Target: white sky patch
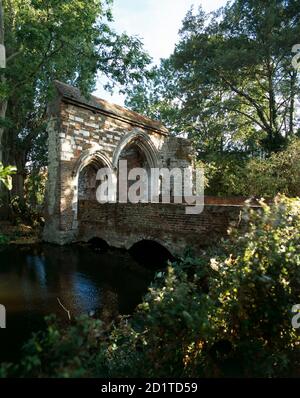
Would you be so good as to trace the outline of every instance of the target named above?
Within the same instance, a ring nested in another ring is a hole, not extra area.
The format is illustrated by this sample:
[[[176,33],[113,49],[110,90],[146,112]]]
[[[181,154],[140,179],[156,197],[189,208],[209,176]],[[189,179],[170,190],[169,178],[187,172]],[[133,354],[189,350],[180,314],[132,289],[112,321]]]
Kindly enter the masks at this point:
[[[115,29],[118,33],[126,32],[131,35],[139,36],[142,40],[145,48],[152,58],[154,63],[158,65],[161,58],[166,58],[173,52],[175,45],[178,40],[178,32],[181,27],[183,18],[193,4],[196,10],[201,4],[205,12],[210,12],[219,8],[226,4],[227,0],[114,0],[113,13],[115,21],[113,25]],[[94,94],[111,102],[114,102],[120,105],[124,105],[125,97],[116,93],[112,96],[102,88],[105,82],[104,78],[98,78],[97,89]]]

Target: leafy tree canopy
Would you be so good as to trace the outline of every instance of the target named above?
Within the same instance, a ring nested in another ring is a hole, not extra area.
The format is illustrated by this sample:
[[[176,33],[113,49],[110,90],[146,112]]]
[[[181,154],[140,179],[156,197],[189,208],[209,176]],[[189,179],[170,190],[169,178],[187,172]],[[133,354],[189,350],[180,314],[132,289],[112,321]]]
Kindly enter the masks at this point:
[[[142,48],[142,42],[136,37],[131,37],[124,33],[119,35],[111,29],[112,16],[111,9],[112,0],[4,0],[5,29],[5,43],[7,54],[7,69],[1,72],[0,99],[7,104],[6,118],[2,118],[2,126],[6,127],[2,144],[5,149],[5,163],[17,165],[20,178],[28,161],[39,167],[45,163],[45,122],[46,106],[52,94],[51,84],[54,79],[60,80],[78,87],[87,94],[95,87],[96,78],[100,73],[109,79],[111,87],[117,84],[122,87],[133,81],[138,81],[150,59]]]
[[[201,8],[196,13],[192,8],[183,20],[179,41],[174,52],[168,60],[163,60],[160,68],[154,71],[156,78],[150,82],[146,82],[145,90],[135,87],[129,94],[128,105],[143,111],[146,102],[151,103],[146,112],[153,114],[153,106],[161,117],[175,132],[186,131],[193,138],[199,151],[211,152],[229,150],[245,151],[251,154],[266,153],[281,150],[292,135],[299,133],[299,115],[297,115],[297,99],[299,95],[299,77],[292,65],[292,48],[300,36],[300,3],[294,0],[285,1],[273,0],[267,2],[260,0],[236,0],[230,2],[223,8],[214,13],[206,15]],[[163,81],[168,81],[167,86],[162,86]]]

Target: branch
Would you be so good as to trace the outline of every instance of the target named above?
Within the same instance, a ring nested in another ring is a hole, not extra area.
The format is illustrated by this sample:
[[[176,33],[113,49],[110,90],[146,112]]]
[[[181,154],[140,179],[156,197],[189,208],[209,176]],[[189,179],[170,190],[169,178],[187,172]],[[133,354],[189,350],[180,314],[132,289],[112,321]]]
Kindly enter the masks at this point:
[[[227,107],[226,106],[224,107],[228,109],[227,110],[233,111],[238,113],[246,117],[250,120],[256,124],[263,130],[266,128],[257,120],[252,116],[244,112],[237,109],[231,109]]]
[[[256,110],[258,116],[261,121],[263,126],[264,126],[263,129],[269,131],[270,127],[264,114],[264,112],[250,95],[242,91],[236,87],[229,81],[220,73],[219,73],[224,82],[237,94],[242,97],[246,99]]]
[[[22,51],[20,50],[7,57],[6,62],[8,63],[16,57],[21,54]]]
[[[25,82],[20,82],[13,87],[13,89],[15,89],[21,86],[22,86],[22,84],[26,83],[37,74],[40,68],[44,65],[46,61],[54,55],[62,50],[65,44],[65,42],[63,41],[61,41],[60,46],[51,52],[49,54],[50,48],[51,50],[51,45],[53,41],[53,38],[51,37],[48,44],[47,49],[44,54],[43,57],[39,63],[34,70],[30,73]]]
[[[71,321],[71,315],[70,311],[65,308],[58,297],[57,296],[57,300],[59,304],[67,314],[70,321]]]

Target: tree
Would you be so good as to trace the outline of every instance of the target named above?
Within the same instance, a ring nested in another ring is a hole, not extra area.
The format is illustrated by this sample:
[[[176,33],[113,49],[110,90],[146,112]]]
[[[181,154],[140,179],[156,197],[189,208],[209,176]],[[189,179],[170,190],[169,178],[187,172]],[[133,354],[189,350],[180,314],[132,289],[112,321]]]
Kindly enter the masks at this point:
[[[159,67],[157,66],[152,67],[148,74],[146,74],[141,82],[129,85],[126,89],[127,98],[126,99],[125,104],[129,107],[140,113],[144,114],[151,118],[163,121],[164,124],[172,131],[178,134],[186,131],[186,126],[183,119],[180,107],[181,103],[178,97],[178,90],[177,73],[169,59],[162,59]]]
[[[118,84],[124,85],[133,80],[138,80],[146,64],[150,62],[148,55],[142,50],[141,40],[124,34],[118,35],[108,26],[112,19],[111,8],[111,0],[4,0],[5,20],[5,41],[7,53],[7,69],[0,72],[2,79],[0,90],[1,100],[8,105],[6,119],[2,113],[1,123],[5,130],[0,145],[5,148],[4,163],[17,166],[18,172],[14,179],[14,193],[23,198],[24,179],[26,175],[26,165],[29,160],[32,166],[37,158],[36,168],[45,163],[45,139],[46,105],[53,94],[50,83],[56,79],[77,86],[86,94],[92,90],[98,73],[102,73],[110,79],[111,85]]]
[[[0,46],[4,46],[5,42],[4,41],[4,11],[3,4],[2,0],[0,0]],[[7,105],[7,101],[2,92],[0,90],[0,119],[3,121],[6,115]],[[2,139],[4,132],[4,128],[0,123],[0,162],[4,161],[3,160],[3,154]],[[1,82],[4,87],[5,84],[5,78],[3,74],[1,77]]]
[[[225,7],[210,15],[206,15],[200,8],[196,14],[192,8],[184,19],[179,41],[174,52],[168,62],[174,73],[167,72],[172,76],[169,86],[173,86],[173,103],[176,103],[184,128],[194,140],[199,150],[205,152],[236,150],[256,154],[262,151],[267,154],[281,150],[292,136],[298,132],[300,125],[297,113],[296,100],[300,92],[299,75],[292,65],[292,48],[300,34],[300,3],[294,0],[285,1],[279,0],[264,1],[244,0],[236,0],[228,3]],[[136,89],[127,103],[135,105],[134,100],[138,98]],[[161,76],[167,76],[162,66],[159,71]],[[154,96],[162,102],[155,92],[157,85],[155,85]],[[144,95],[151,98],[145,89]]]

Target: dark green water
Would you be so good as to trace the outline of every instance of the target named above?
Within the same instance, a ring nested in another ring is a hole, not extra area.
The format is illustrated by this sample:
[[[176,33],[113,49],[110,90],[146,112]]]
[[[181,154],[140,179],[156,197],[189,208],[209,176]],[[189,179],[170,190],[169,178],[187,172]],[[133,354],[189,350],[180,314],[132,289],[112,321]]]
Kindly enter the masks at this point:
[[[154,272],[138,264],[127,251],[110,250],[104,253],[94,250],[90,247],[79,246],[75,245],[63,247],[44,244],[35,246],[10,246],[0,251],[0,303],[6,307],[7,315],[7,329],[0,329],[0,361],[16,360],[20,355],[21,346],[30,337],[31,333],[44,327],[44,316],[54,313],[62,319],[67,319],[67,314],[59,304],[57,298],[70,311],[72,316],[94,313],[98,317],[111,320],[119,314],[130,314],[141,301],[154,276]]]

